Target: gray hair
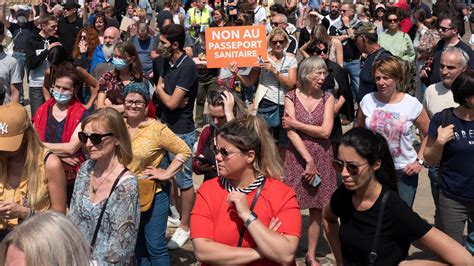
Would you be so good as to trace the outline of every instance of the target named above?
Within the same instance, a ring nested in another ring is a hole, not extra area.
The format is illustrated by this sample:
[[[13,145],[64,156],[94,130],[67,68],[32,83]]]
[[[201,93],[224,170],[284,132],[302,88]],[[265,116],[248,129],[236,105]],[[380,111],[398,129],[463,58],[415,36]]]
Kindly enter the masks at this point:
[[[309,81],[308,75],[315,71],[323,69],[327,72],[327,68],[326,64],[323,59],[317,56],[311,56],[301,62],[298,71],[298,82],[300,86],[304,87],[305,83]]]
[[[468,63],[470,59],[468,54],[463,50],[460,48],[453,46],[447,46],[443,51],[441,55],[443,55],[447,53],[456,53],[460,54],[460,62],[462,67],[465,67]]]
[[[81,233],[74,223],[61,213],[51,211],[47,211],[35,215],[18,226],[3,239],[0,251],[0,264],[4,266],[7,249],[12,245],[24,252],[26,260],[26,265],[64,265],[79,266],[90,265],[90,247]]]
[[[283,21],[281,22],[288,23],[288,19],[286,15],[282,14],[277,14],[273,16],[279,18]]]
[[[139,23],[138,28],[138,32],[143,33],[148,32],[149,29],[147,24],[142,22],[143,23]]]

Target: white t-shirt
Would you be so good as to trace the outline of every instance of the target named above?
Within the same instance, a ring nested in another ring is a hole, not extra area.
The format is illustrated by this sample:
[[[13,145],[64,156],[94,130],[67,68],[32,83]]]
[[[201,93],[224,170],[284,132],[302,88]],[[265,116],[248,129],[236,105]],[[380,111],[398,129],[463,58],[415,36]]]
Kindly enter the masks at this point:
[[[451,90],[446,88],[441,82],[430,85],[426,90],[424,96],[423,105],[428,114],[430,119],[437,113],[447,108],[453,107],[457,107],[458,105],[455,101],[454,103],[453,95]]]
[[[360,103],[360,107],[365,117],[365,127],[384,136],[388,143],[395,165],[395,169],[404,169],[406,165],[415,161],[417,157],[417,153],[412,145],[412,126],[414,122],[419,116],[423,108],[421,103],[415,98],[407,94],[405,94],[403,99],[399,102],[394,104],[387,104],[382,102],[377,99],[375,93],[370,93],[365,96]]]
[[[287,91],[286,90],[283,85],[280,85],[279,82],[273,73],[265,71],[263,68],[260,72],[260,84],[265,85],[268,89],[264,97],[266,99],[272,102],[277,104],[284,105],[284,98]],[[282,75],[287,77],[289,74],[289,69],[293,68],[297,69],[297,61],[295,57],[291,54],[287,54],[278,62],[273,62],[269,57],[269,60],[272,64]]]
[[[266,20],[266,12],[264,7],[262,6],[257,6],[254,11],[254,25],[259,25],[260,23],[261,22]]]

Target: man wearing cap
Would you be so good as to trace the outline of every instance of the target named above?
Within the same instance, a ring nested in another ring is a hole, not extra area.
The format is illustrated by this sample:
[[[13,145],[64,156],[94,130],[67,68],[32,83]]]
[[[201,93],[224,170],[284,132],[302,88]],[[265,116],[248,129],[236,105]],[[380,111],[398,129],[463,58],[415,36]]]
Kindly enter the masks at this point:
[[[378,91],[373,77],[372,70],[374,63],[378,60],[387,58],[391,56],[390,52],[386,50],[378,44],[377,27],[373,23],[369,22],[364,22],[355,28],[354,35],[355,41],[357,46],[361,53],[367,54],[367,59],[363,62],[360,76],[360,80],[359,89],[357,97],[357,102],[360,102],[365,95],[373,92]]]
[[[82,19],[78,18],[77,11],[80,6],[73,0],[67,0],[65,4],[63,4],[63,17],[58,20],[58,35],[61,42],[68,53],[68,56],[71,57],[72,51],[74,44],[76,36],[83,27]]]
[[[6,54],[3,49],[3,45],[0,45],[0,100],[0,104],[4,104],[10,102],[19,102],[19,92],[22,82],[22,78],[20,74],[19,64],[18,64],[16,59],[11,56]],[[0,21],[0,44],[3,42],[5,36],[4,27],[3,23]]]

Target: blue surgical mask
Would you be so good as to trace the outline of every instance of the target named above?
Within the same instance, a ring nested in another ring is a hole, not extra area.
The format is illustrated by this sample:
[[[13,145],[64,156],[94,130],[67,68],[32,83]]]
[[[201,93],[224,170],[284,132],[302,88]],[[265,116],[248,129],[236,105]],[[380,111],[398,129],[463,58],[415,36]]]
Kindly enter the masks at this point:
[[[127,64],[125,59],[122,59],[114,57],[112,61],[112,62],[114,66],[117,70],[121,70],[125,68],[126,66],[127,68]]]
[[[66,104],[70,102],[72,98],[72,94],[70,93],[63,93],[53,90],[52,92],[53,96],[57,103],[62,104]]]

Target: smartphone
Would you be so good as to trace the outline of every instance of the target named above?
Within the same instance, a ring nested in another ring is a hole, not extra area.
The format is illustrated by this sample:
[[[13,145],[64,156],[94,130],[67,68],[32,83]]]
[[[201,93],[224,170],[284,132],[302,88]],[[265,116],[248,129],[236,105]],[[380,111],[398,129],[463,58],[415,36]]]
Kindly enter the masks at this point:
[[[261,55],[259,57],[258,55],[258,60],[259,64],[263,64],[264,62],[264,61]]]
[[[313,182],[312,180],[311,184],[313,187],[318,187],[320,185],[321,181],[321,178],[317,173],[314,177]]]

